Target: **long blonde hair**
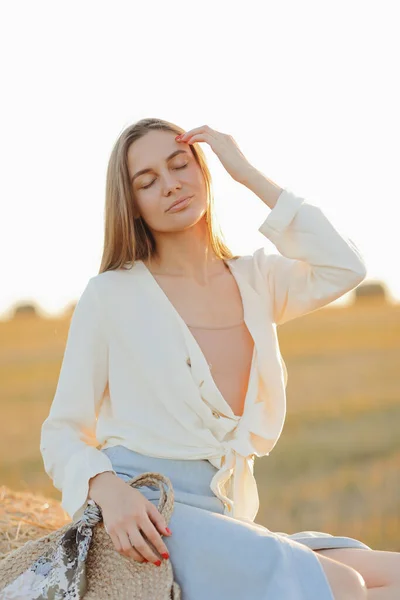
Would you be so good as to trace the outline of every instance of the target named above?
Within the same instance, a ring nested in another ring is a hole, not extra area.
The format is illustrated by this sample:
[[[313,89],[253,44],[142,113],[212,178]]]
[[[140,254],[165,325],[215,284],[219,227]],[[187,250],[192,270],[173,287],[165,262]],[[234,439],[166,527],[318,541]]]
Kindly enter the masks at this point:
[[[148,132],[154,130],[170,131],[178,135],[185,131],[171,122],[154,118],[145,118],[127,127],[119,136],[112,150],[108,165],[106,180],[104,239],[103,251],[99,273],[111,270],[131,268],[135,260],[145,260],[151,257],[155,250],[155,241],[151,231],[142,218],[134,218],[134,197],[129,175],[127,157],[128,149],[133,142],[142,137]],[[208,204],[206,218],[211,246],[217,257],[224,260],[236,258],[224,241],[224,237],[215,215],[211,176],[203,150],[198,144],[194,143],[189,145],[194,156],[202,171],[206,184]]]

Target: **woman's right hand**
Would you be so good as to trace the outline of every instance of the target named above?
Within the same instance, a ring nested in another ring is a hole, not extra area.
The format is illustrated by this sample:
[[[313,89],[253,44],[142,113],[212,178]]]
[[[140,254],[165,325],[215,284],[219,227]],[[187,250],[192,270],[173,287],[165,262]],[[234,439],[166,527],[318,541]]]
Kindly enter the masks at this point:
[[[148,561],[152,562],[158,566],[161,564],[160,558],[148,544],[142,534],[143,532],[163,558],[168,559],[169,555],[168,550],[160,535],[169,535],[165,520],[154,504],[149,501],[139,490],[134,488],[110,471],[98,474],[90,480],[90,496],[101,508],[105,528],[110,536],[116,550],[125,556],[130,557],[140,563]]]

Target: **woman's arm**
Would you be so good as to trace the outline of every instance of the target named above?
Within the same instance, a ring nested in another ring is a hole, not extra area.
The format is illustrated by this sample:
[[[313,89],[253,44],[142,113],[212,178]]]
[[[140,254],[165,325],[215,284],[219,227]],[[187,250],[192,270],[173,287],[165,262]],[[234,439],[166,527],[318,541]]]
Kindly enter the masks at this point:
[[[254,255],[256,264],[267,284],[272,303],[272,319],[278,325],[315,310],[335,300],[358,285],[366,277],[366,265],[356,245],[337,231],[324,214],[320,208],[311,204],[287,189],[283,189],[276,200],[272,201],[273,208],[258,230],[273,243],[281,254],[267,254],[264,248],[257,249]],[[263,189],[259,184],[258,189]]]
[[[96,447],[97,443],[95,433],[97,414],[108,379],[108,346],[103,326],[103,321],[93,279],[91,277],[75,308],[71,321],[65,350],[55,395],[51,406],[49,415],[42,425],[40,447],[46,473],[50,476],[55,487],[62,492],[62,506],[74,521],[81,516],[88,500],[89,480],[100,472],[110,471],[114,473],[110,459]]]

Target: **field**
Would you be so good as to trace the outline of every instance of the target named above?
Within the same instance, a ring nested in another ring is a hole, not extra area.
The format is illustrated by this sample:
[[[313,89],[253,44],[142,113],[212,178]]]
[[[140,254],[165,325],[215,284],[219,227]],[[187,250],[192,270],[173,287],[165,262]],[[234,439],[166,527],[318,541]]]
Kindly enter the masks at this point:
[[[278,330],[282,354],[288,369],[287,402],[287,419],[280,439],[270,456],[256,459],[255,472],[260,492],[260,509],[256,521],[272,531],[289,533],[311,530],[357,538],[375,549],[400,551],[400,305],[375,305],[365,302],[362,306],[327,307],[281,326]],[[12,320],[0,322],[0,406],[1,410],[0,441],[0,484],[16,490],[25,490],[59,500],[61,495],[44,471],[39,449],[40,427],[48,413],[55,390],[69,326],[69,316],[55,320],[21,315]]]

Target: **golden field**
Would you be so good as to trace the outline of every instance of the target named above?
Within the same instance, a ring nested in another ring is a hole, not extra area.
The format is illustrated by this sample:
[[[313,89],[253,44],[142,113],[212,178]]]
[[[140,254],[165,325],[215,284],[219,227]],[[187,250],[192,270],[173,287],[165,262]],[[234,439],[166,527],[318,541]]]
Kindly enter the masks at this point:
[[[287,419],[280,439],[270,456],[256,459],[255,472],[259,487],[261,505],[256,521],[272,531],[291,533],[296,531],[311,530],[358,538],[375,549],[400,551],[400,304],[361,302],[349,307],[327,307],[281,326],[278,330],[282,354],[288,370],[287,399]],[[0,321],[0,406],[1,410],[0,441],[0,483],[14,490],[40,494],[59,501],[61,495],[44,471],[39,449],[41,425],[48,413],[56,387],[71,316],[58,319],[44,319],[27,315],[20,315],[9,321]]]

